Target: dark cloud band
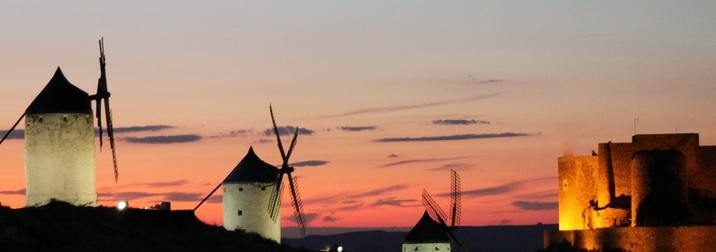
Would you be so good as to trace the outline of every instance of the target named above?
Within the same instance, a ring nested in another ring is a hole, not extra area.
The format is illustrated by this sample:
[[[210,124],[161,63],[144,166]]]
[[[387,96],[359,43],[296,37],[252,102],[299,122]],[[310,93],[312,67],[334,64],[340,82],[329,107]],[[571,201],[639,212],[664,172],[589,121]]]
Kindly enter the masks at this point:
[[[403,165],[407,164],[424,163],[439,162],[455,160],[469,158],[474,157],[475,156],[461,156],[457,157],[439,158],[415,159],[407,160],[406,160],[388,163],[381,166],[382,167],[391,167]]]
[[[483,120],[467,119],[440,119],[438,120],[433,120],[432,123],[436,125],[462,125],[481,124],[490,125],[491,123],[492,122]]]
[[[318,119],[322,119],[343,117],[363,114],[367,114],[384,113],[391,112],[414,109],[431,107],[445,105],[450,104],[471,102],[485,99],[497,96],[500,93],[494,93],[488,94],[478,95],[460,99],[447,100],[425,103],[406,105],[389,106],[381,107],[376,107],[360,109],[348,112],[318,117]]]
[[[310,129],[292,126],[280,126],[278,127],[277,127],[279,134],[279,135],[283,136],[288,135],[293,135],[297,128],[300,135],[311,135],[315,132],[314,131]],[[272,136],[275,134],[273,128],[268,128],[263,131],[263,135],[266,136]]]
[[[501,138],[518,137],[530,136],[532,135],[527,133],[511,132],[505,132],[501,133],[477,134],[461,134],[457,135],[435,136],[411,137],[385,138],[375,140],[373,141],[380,142],[412,142],[435,141],[453,141],[475,139]]]
[[[196,142],[201,140],[203,136],[191,134],[186,135],[166,135],[158,136],[136,137],[126,137],[121,139],[127,142],[138,144],[166,144],[183,143]]]
[[[175,126],[167,125],[146,125],[142,126],[138,126],[120,127],[114,128],[114,133],[121,133],[140,132],[148,132],[146,131],[152,132],[161,131],[176,128]]]
[[[297,167],[303,167],[318,166],[322,166],[327,164],[331,161],[319,160],[306,160],[308,161],[303,161],[292,163],[291,162],[290,166]]]
[[[176,128],[175,126],[167,125],[142,125],[144,126],[139,126],[117,127],[113,128],[114,133],[121,134],[125,133],[144,132],[154,132],[166,130]],[[7,139],[24,139],[24,129],[16,129],[12,132],[11,132]],[[0,131],[0,136],[6,135],[7,130],[3,130],[5,131]],[[95,132],[98,133],[98,128],[95,128]]]
[[[377,126],[342,126],[337,128],[343,131],[357,132],[360,131],[370,131],[377,130]]]
[[[558,206],[558,202],[543,202],[521,201],[515,201],[511,203],[513,204],[512,205],[519,209],[532,211],[547,210],[556,209]]]
[[[468,197],[481,197],[486,196],[499,195],[513,192],[529,184],[537,182],[548,181],[557,179],[557,177],[544,177],[540,178],[536,178],[530,179],[511,182],[495,186],[483,188],[475,189],[468,190],[461,192],[461,195]],[[452,194],[448,193],[442,193],[437,195],[441,197],[448,197]]]

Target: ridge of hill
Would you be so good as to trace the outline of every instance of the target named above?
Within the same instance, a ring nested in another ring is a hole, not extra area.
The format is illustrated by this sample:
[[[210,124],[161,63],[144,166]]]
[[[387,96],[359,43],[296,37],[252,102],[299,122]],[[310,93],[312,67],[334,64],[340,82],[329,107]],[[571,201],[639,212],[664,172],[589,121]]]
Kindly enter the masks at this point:
[[[44,206],[15,209],[0,206],[0,251],[174,251],[178,252],[185,251],[307,251],[281,245],[257,235],[240,231],[226,231],[222,227],[208,225],[198,220],[191,210],[170,211],[148,210],[128,208],[123,210],[109,207],[78,207],[64,202],[54,201]]]

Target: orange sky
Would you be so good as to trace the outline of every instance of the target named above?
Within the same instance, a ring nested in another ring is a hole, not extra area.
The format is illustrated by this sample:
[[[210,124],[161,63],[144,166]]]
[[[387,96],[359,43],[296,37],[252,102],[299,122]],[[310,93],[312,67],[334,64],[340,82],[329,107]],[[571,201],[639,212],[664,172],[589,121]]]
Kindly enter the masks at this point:
[[[130,205],[143,206],[170,197],[175,209],[190,208],[238,163],[252,144],[262,159],[278,165],[280,158],[273,139],[260,133],[270,126],[268,106],[272,102],[280,125],[298,125],[314,132],[300,137],[292,161],[324,160],[326,165],[296,168],[306,213],[316,216],[309,224],[315,226],[405,227],[413,225],[421,215],[420,194],[423,187],[435,195],[448,191],[450,174],[445,167],[461,167],[463,196],[463,225],[556,223],[556,159],[564,153],[587,154],[601,141],[629,141],[637,116],[639,133],[699,132],[702,146],[716,144],[716,120],[713,116],[716,71],[715,3],[707,1],[653,4],[647,0],[627,3],[581,3],[489,1],[456,1],[448,4],[428,1],[393,1],[386,3],[355,1],[269,4],[228,1],[201,4],[190,2],[152,3],[125,1],[121,3],[49,3],[29,1],[0,2],[0,88],[0,130],[8,129],[59,66],[72,83],[93,94],[98,73],[96,39],[105,36],[109,85],[116,127],[170,125],[171,129],[118,134],[119,184],[113,183],[110,152],[98,153],[98,192],[111,195],[134,192],[146,193],[145,197],[130,200]],[[23,206],[24,198],[11,192],[24,188],[22,140],[12,139],[0,146],[0,202],[15,207]],[[193,135],[202,139],[185,143],[144,144],[127,142],[126,137]],[[469,134],[491,134],[504,132],[523,133],[529,136],[446,141],[439,137]],[[221,223],[221,204],[209,203],[196,213],[208,223]],[[487,121],[466,125],[440,125],[432,122],[445,119]],[[438,137],[438,141],[380,142],[376,139]],[[368,131],[344,131],[340,127],[376,126]],[[448,208],[449,198],[436,197],[443,208]],[[419,160],[394,167],[385,164],[412,160]],[[282,214],[290,220],[291,209],[285,205]],[[236,130],[254,130],[229,137]]]

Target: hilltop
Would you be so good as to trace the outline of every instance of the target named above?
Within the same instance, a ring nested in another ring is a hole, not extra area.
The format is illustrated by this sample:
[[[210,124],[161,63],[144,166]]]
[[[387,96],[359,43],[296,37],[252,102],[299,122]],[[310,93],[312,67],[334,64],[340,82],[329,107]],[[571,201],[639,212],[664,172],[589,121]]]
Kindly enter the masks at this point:
[[[226,231],[222,227],[207,225],[198,220],[192,211],[166,211],[135,209],[128,208],[121,211],[115,208],[105,207],[77,207],[64,202],[55,201],[43,206],[14,209],[0,206],[0,251],[193,251],[306,251],[283,246],[254,234],[237,231]]]
[[[469,226],[461,226],[456,230],[456,234],[470,252],[491,251],[501,251],[505,252],[514,251],[537,251],[543,248],[544,230],[553,231],[557,230],[557,224],[536,224],[538,225],[504,226],[483,226],[479,227]],[[302,246],[311,249],[320,250],[329,245],[342,245],[346,251],[361,251],[384,252],[401,251],[401,245],[408,231],[392,230],[388,231],[382,230],[363,230],[333,234],[310,235],[302,239],[283,238],[282,243],[287,245]]]

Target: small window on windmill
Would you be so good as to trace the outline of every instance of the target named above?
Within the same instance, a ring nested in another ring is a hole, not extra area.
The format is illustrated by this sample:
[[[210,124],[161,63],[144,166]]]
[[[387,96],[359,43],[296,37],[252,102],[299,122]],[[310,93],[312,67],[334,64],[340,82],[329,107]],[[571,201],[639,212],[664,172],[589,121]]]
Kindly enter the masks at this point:
[[[242,214],[242,210],[238,210],[238,215],[241,216]]]

